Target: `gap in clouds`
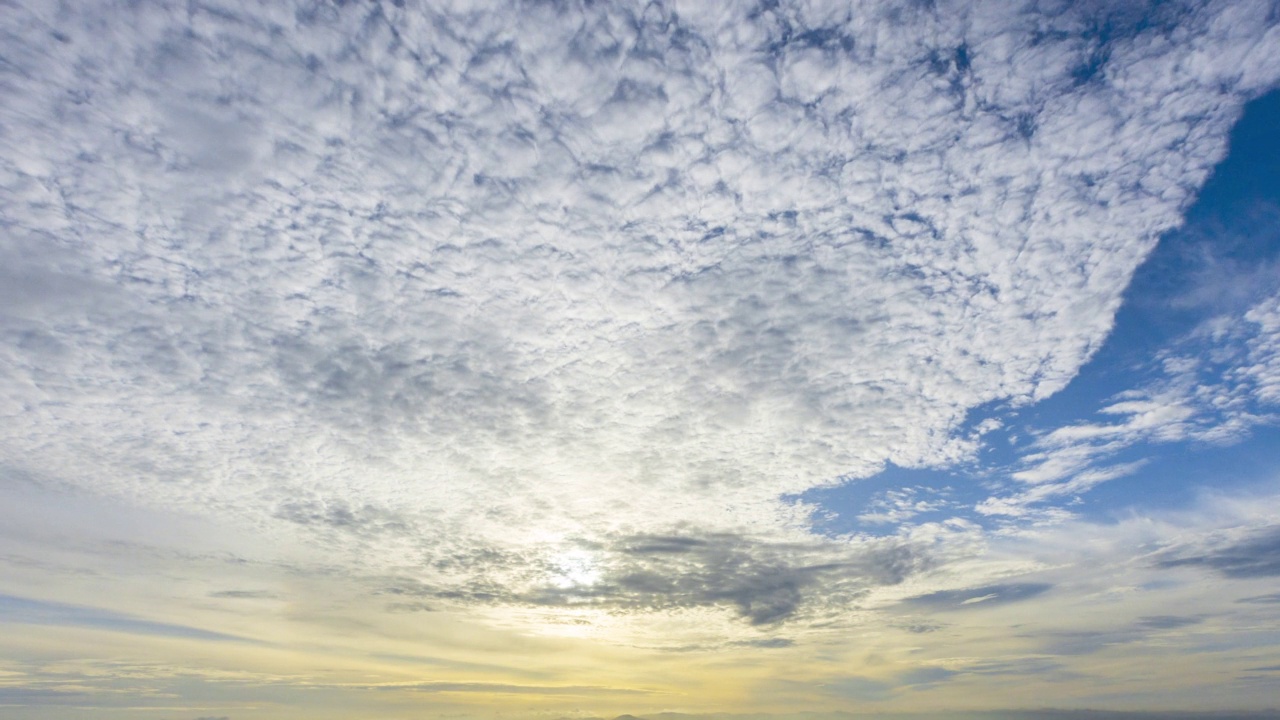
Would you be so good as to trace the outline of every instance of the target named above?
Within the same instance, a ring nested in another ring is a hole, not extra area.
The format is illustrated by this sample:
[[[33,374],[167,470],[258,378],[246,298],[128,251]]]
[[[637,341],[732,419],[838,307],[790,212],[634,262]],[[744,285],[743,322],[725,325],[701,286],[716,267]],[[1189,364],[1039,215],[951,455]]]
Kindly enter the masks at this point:
[[[1106,421],[1096,410],[1113,403],[1116,396],[1161,381],[1171,356],[1213,359],[1223,342],[1202,335],[1206,323],[1237,321],[1253,307],[1280,290],[1280,191],[1280,139],[1273,131],[1280,122],[1280,92],[1272,92],[1246,105],[1244,115],[1231,132],[1230,149],[1187,212],[1184,225],[1165,234],[1149,258],[1140,266],[1127,290],[1112,333],[1098,353],[1065,390],[1028,411],[1028,425],[1043,431],[1088,417],[1090,422]],[[1119,509],[1137,506],[1149,509],[1183,506],[1194,501],[1197,492],[1207,487],[1225,491],[1267,480],[1280,459],[1280,432],[1266,414],[1276,409],[1263,402],[1250,409],[1262,416],[1221,436],[1169,441],[1157,437],[1136,442],[1108,458],[1108,464],[1144,463],[1135,471],[1095,485],[1072,510],[1088,517],[1113,517]],[[1237,371],[1230,359],[1216,373],[1201,375],[1203,383],[1221,381]],[[1230,426],[1229,412],[1207,420]]]
[[[990,516],[972,511],[995,488],[1025,467],[1036,439],[1070,424],[1115,422],[1115,415],[1101,412],[1123,394],[1159,381],[1164,370],[1159,360],[1177,346],[1185,353],[1210,355],[1214,349],[1212,339],[1187,339],[1214,317],[1237,317],[1280,287],[1280,137],[1273,132],[1280,123],[1280,92],[1273,92],[1249,103],[1231,134],[1230,151],[1187,212],[1184,225],[1167,233],[1133,277],[1108,340],[1064,390],[1027,408],[1012,408],[1000,401],[974,408],[956,434],[963,437],[981,433],[982,445],[973,459],[953,466],[907,468],[888,463],[878,475],[786,497],[815,507],[814,530],[825,535],[893,535],[900,527],[961,517],[989,528],[995,525]],[[1105,453],[1106,468],[1122,468],[1114,478],[1082,486],[1080,492],[1053,498],[1075,514],[1094,519],[1112,517],[1125,507],[1174,508],[1194,502],[1198,490],[1238,488],[1262,481],[1280,461],[1280,429],[1263,416],[1223,439],[1168,442],[1159,438],[1141,439]]]

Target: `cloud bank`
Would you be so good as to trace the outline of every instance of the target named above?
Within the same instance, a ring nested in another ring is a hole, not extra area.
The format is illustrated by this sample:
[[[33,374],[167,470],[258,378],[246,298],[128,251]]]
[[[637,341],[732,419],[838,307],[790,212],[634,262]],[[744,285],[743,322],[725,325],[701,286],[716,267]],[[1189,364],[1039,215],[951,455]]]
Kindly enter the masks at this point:
[[[1280,37],[1269,2],[932,4],[746,3],[201,3],[18,6],[0,19],[6,61],[0,95],[2,405],[0,463],[36,482],[256,523],[266,534],[309,538],[342,562],[414,568],[423,594],[460,603],[602,604],[619,611],[718,606],[760,625],[792,616],[818,585],[833,599],[896,583],[938,561],[925,538],[824,540],[808,533],[809,509],[782,497],[899,467],[942,466],[972,457],[981,440],[963,428],[969,410],[989,402],[1032,403],[1062,388],[1106,337],[1129,277],[1218,162],[1241,105],[1280,78]],[[956,524],[930,531],[970,538],[971,528]],[[1232,573],[1230,561],[1206,556],[1201,563]]]

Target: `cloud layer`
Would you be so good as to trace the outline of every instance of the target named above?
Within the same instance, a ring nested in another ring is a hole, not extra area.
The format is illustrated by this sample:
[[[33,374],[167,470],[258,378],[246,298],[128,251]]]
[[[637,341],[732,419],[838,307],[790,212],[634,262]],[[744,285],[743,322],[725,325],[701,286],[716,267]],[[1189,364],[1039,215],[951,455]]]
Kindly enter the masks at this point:
[[[1129,278],[1161,232],[1173,227],[1216,161],[1242,104],[1280,78],[1280,37],[1269,2],[1142,4],[826,4],[254,3],[20,6],[0,19],[6,61],[0,95],[2,405],[0,463],[36,482],[256,523],[265,534],[308,537],[344,562],[414,568],[425,594],[458,602],[599,603],[614,610],[722,606],[759,625],[794,615],[813,586],[844,599],[936,564],[926,539],[827,541],[808,534],[809,509],[781,497],[898,466],[941,466],[970,457],[981,441],[962,427],[969,410],[994,401],[1029,403],[1060,390],[1105,338]],[[1258,345],[1258,392],[1274,394],[1274,349]],[[1254,324],[1274,326],[1274,310],[1258,309]],[[932,529],[970,538],[968,526]]]

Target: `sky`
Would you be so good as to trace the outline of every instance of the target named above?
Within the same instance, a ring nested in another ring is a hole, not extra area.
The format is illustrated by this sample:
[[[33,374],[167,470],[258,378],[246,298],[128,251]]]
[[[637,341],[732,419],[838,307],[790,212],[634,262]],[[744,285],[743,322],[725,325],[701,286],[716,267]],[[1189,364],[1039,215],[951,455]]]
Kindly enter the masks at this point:
[[[3,0],[0,4],[0,717],[16,720],[333,720],[642,718],[941,718],[1024,720],[1280,717],[1280,225],[1280,7],[1266,0],[963,2],[663,2],[383,0],[76,2]]]

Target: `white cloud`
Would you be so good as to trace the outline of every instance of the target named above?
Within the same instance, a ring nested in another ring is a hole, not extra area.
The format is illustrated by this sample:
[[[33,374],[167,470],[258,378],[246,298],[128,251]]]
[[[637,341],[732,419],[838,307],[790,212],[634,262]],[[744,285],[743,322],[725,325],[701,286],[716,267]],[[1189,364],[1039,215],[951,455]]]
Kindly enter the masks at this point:
[[[145,503],[239,517],[285,537],[303,533],[350,556],[421,567],[425,580],[462,586],[494,556],[555,558],[579,545],[682,528],[807,540],[804,513],[779,496],[897,465],[942,465],[969,456],[976,445],[957,430],[968,409],[1000,398],[1026,403],[1060,390],[1104,339],[1130,275],[1224,152],[1226,134],[1242,103],[1280,76],[1280,37],[1263,2],[1210,3],[1186,10],[1171,27],[1124,25],[1105,48],[1085,33],[1090,11],[1007,6],[790,5],[759,13],[744,5],[634,6],[219,3],[19,7],[4,14],[0,183],[6,228],[0,265],[16,276],[3,317],[1,461],[39,478]],[[1109,58],[1090,78],[1079,73],[1098,52]]]
[[[935,511],[950,507],[954,507],[955,503],[946,498],[947,491],[934,491],[928,488],[907,487],[899,489],[890,489],[877,494],[867,504],[868,511],[856,516],[860,522],[875,524],[898,524],[924,513]]]
[[[1255,333],[1247,340],[1247,366],[1241,371],[1253,385],[1253,394],[1261,401],[1271,405],[1280,404],[1280,296],[1273,296],[1249,310],[1244,319],[1256,327]]]
[[[1276,315],[1277,296],[1266,296],[1241,313],[1214,316],[1172,343],[1155,359],[1156,379],[1120,394],[1098,411],[1102,416],[1119,418],[1111,423],[1081,423],[1062,426],[1039,437],[1020,460],[1023,468],[1009,474],[1013,480],[1032,487],[985,499],[975,508],[982,514],[1024,517],[1055,510],[1038,506],[1052,500],[1074,497],[1103,482],[1132,474],[1145,465],[1145,461],[1114,462],[1116,454],[1141,443],[1193,442],[1227,444],[1243,440],[1257,425],[1276,422],[1275,406],[1280,397],[1274,390],[1280,383],[1280,325]]]

